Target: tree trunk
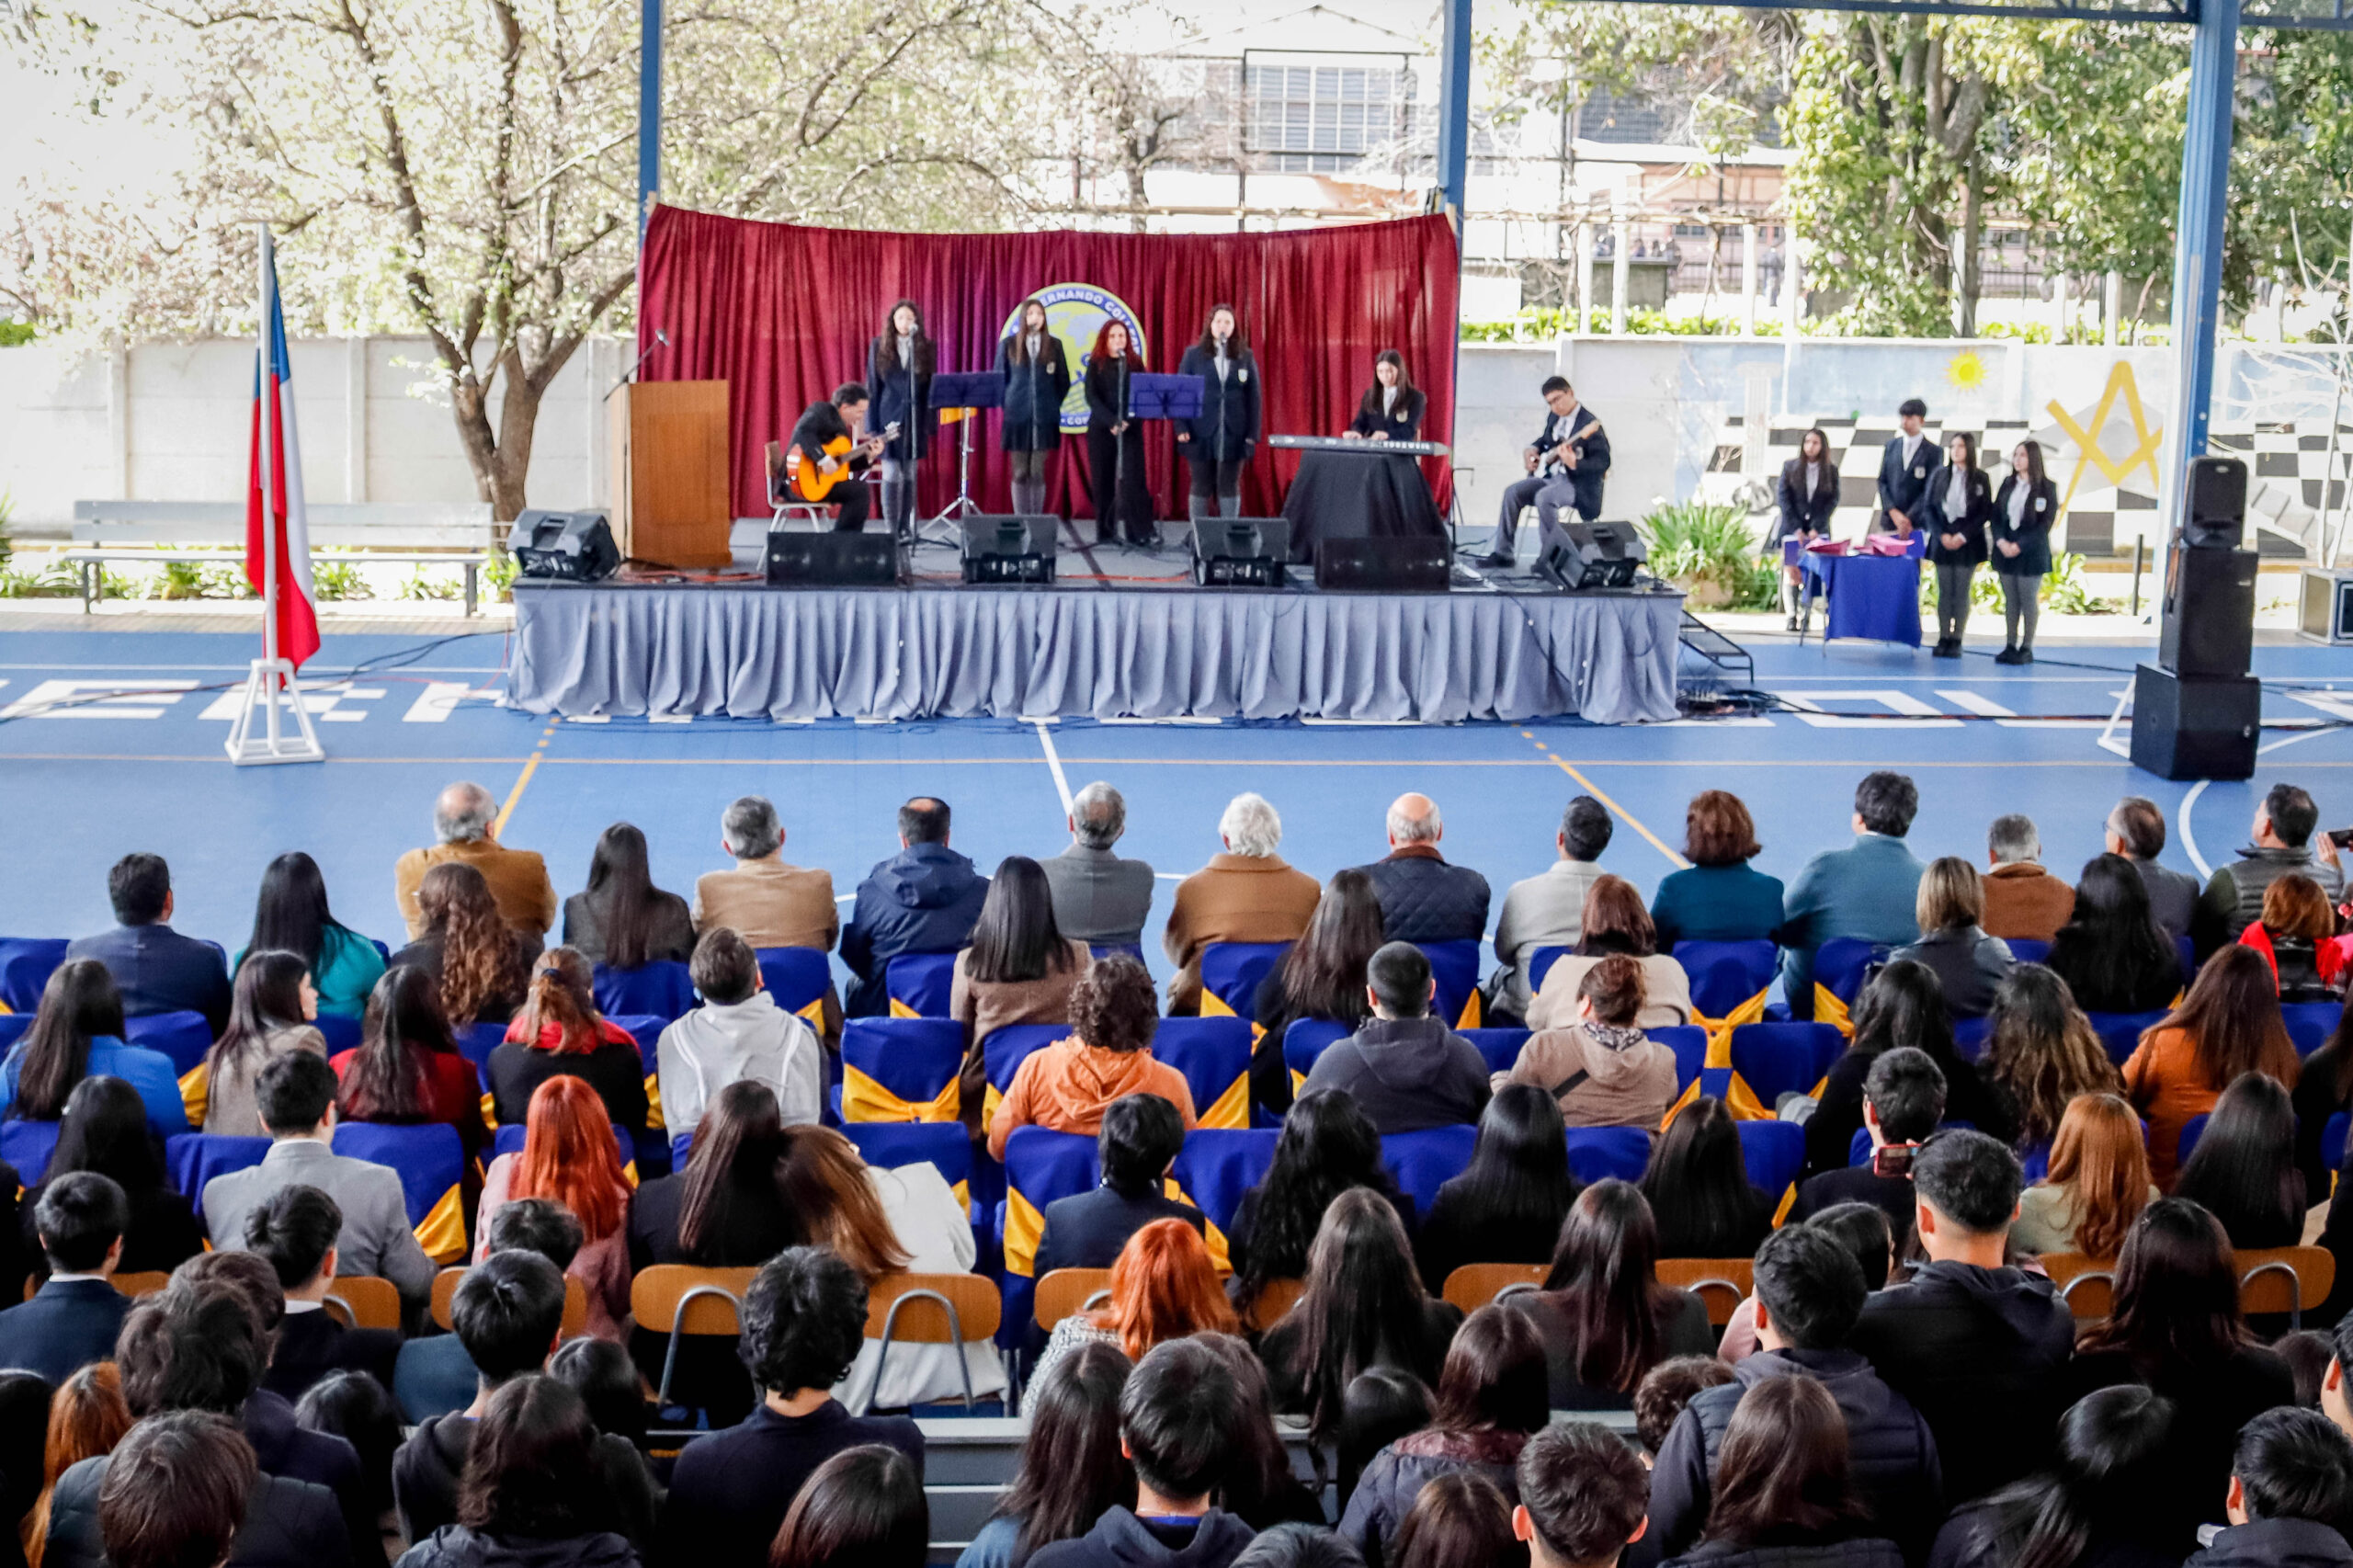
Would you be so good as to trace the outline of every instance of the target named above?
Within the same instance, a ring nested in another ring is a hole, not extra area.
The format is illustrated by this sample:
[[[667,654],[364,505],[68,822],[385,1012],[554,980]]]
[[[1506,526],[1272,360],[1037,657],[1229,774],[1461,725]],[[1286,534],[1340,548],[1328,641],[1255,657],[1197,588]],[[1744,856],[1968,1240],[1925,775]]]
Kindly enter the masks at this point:
[[[1956,335],[1966,338],[1977,335],[1976,312],[1982,288],[1982,256],[1983,205],[1977,160],[1972,157],[1963,166],[1961,234],[1957,243],[1954,321]]]

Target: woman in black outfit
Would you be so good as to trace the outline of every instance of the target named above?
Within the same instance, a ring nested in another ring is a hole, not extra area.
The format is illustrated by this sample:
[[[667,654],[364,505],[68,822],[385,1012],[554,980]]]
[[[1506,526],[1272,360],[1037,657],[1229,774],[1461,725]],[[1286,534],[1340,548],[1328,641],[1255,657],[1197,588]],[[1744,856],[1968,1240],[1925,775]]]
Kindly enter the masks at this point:
[[[2197,1527],[2209,1521],[2228,1483],[2236,1436],[2244,1423],[2269,1408],[2294,1403],[2294,1381],[2285,1362],[2255,1341],[2245,1326],[2238,1302],[2238,1273],[2230,1243],[2218,1221],[2196,1203],[2177,1196],[2149,1203],[2128,1234],[2117,1264],[2112,1312],[2106,1321],[2087,1327],[2063,1378],[2061,1403],[2071,1403],[2094,1390],[2129,1383],[2143,1384],[2173,1403],[2178,1413],[2157,1461],[2162,1480],[2147,1486],[2143,1500],[2161,1543],[2177,1559],[2195,1550]]]
[[[1266,975],[1255,993],[1253,1017],[1264,1032],[1254,1050],[1251,1070],[1253,1099],[1272,1115],[1285,1114],[1291,1104],[1291,1084],[1283,1059],[1284,1034],[1290,1023],[1303,1018],[1343,1023],[1352,1030],[1370,1017],[1367,993],[1367,964],[1383,942],[1383,917],[1370,875],[1356,868],[1336,873],[1325,887],[1303,935]]]
[[[1201,377],[1204,386],[1202,414],[1196,419],[1176,421],[1176,438],[1192,474],[1188,514],[1196,527],[1213,512],[1226,517],[1240,517],[1240,473],[1251,456],[1260,434],[1263,388],[1259,370],[1230,304],[1212,307],[1199,340],[1182,356],[1177,373]]]
[[[189,1199],[168,1186],[160,1150],[147,1124],[143,1102],[129,1082],[110,1076],[91,1076],[77,1084],[67,1098],[55,1149],[41,1183],[25,1193],[18,1208],[34,1278],[45,1280],[50,1270],[32,1221],[45,1187],[68,1174],[85,1171],[106,1176],[120,1186],[129,1200],[130,1221],[118,1269],[120,1273],[167,1272],[204,1250],[202,1231]]]
[[[1108,320],[1101,327],[1084,370],[1084,383],[1088,411],[1089,487],[1096,515],[1097,544],[1122,538],[1131,543],[1150,545],[1156,542],[1152,499],[1146,474],[1142,423],[1129,413],[1128,380],[1146,370],[1144,359],[1124,324]]]
[[[559,946],[540,958],[529,997],[485,1065],[497,1120],[503,1125],[527,1126],[531,1096],[548,1078],[567,1074],[582,1078],[597,1091],[611,1120],[633,1135],[645,1128],[648,1109],[643,1053],[636,1040],[601,1014],[595,1002],[589,961],[576,949]]]
[[[1001,341],[996,368],[1005,383],[999,438],[1011,466],[1011,502],[1015,514],[1035,516],[1045,512],[1050,482],[1046,471],[1048,458],[1059,450],[1062,436],[1062,408],[1073,381],[1063,346],[1050,328],[1046,308],[1034,296],[1019,305],[1014,330]]]
[[[1783,464],[1778,485],[1776,520],[1763,545],[1768,560],[1779,560],[1787,540],[1795,540],[1802,547],[1828,535],[1832,514],[1838,503],[1840,471],[1829,460],[1826,433],[1818,427],[1807,430],[1802,438],[1800,454]],[[1810,611],[1810,601],[1802,609],[1800,598],[1803,567],[1790,562],[1781,567],[1782,598],[1787,631],[1800,632]]]
[[[585,890],[565,900],[563,914],[563,942],[579,950],[591,963],[631,971],[651,961],[686,962],[691,956],[696,937],[688,907],[683,897],[655,888],[651,876],[647,842],[642,831],[629,823],[616,823],[602,833],[593,855]]]
[[[1806,1375],[1761,1379],[1743,1396],[1725,1429],[1713,1479],[1711,1506],[1699,1544],[1674,1562],[1729,1568],[1903,1568],[1903,1551],[1885,1536],[1896,1521],[1874,1522],[1854,1487],[1846,1420],[1824,1383]]]
[[[1541,1290],[1510,1296],[1506,1303],[1531,1315],[1545,1343],[1552,1408],[1568,1410],[1631,1409],[1635,1389],[1653,1366],[1676,1356],[1711,1354],[1714,1338],[1700,1298],[1682,1289],[1662,1285],[1656,1278],[1657,1232],[1648,1203],[1633,1185],[1613,1178],[1595,1183],[1579,1194],[1561,1229],[1552,1266]]]
[[[1942,986],[1934,971],[1917,961],[1893,960],[1881,967],[1859,997],[1853,1014],[1856,1029],[1851,1045],[1830,1069],[1818,1109],[1806,1123],[1806,1176],[1847,1167],[1853,1135],[1862,1128],[1862,1088],[1872,1061],[1885,1050],[1909,1045],[1927,1052],[1944,1074],[1947,1085],[1945,1119],[1963,1121],[2007,1144],[2016,1137],[2015,1117],[2006,1104],[1988,1090],[1975,1067],[1957,1055]]]
[[[1233,1273],[1227,1287],[1236,1310],[1246,1318],[1267,1282],[1302,1277],[1307,1266],[1310,1249],[1326,1210],[1339,1195],[1356,1187],[1369,1187],[1383,1196],[1404,1217],[1410,1217],[1410,1201],[1399,1194],[1381,1160],[1381,1135],[1345,1090],[1321,1089],[1301,1096],[1287,1115],[1265,1178],[1243,1194],[1226,1233]]]
[[[2307,1195],[2327,1195],[2332,1190],[2328,1177],[2345,1161],[2346,1148],[2324,1146],[2326,1126],[2335,1114],[2353,1108],[2353,997],[2349,997],[2336,1026],[2321,1048],[2303,1060],[2293,1091],[2293,1108],[2298,1125],[2298,1166],[2304,1173]],[[2353,1280],[2339,1289],[2339,1295],[2353,1294]],[[2348,1218],[2353,1218],[2353,1203],[2347,1203]]]
[[[1775,1199],[1749,1182],[1736,1124],[1720,1099],[1703,1096],[1681,1110],[1655,1142],[1639,1187],[1651,1207],[1657,1231],[1659,1256],[1665,1258],[1747,1258],[1772,1230]]]
[[[2045,476],[2043,456],[2039,443],[2030,438],[2018,444],[2012,453],[2012,469],[1995,497],[1989,530],[1992,545],[1990,556],[2003,596],[2006,644],[1995,662],[2006,665],[2032,664],[2032,645],[2039,616],[2040,578],[2052,569],[2049,534],[2060,510],[2056,485]]]
[[[1426,396],[1411,382],[1403,356],[1395,349],[1384,349],[1376,356],[1374,383],[1363,394],[1357,415],[1345,435],[1356,438],[1410,441],[1417,439],[1427,405]]]
[[[1497,1090],[1482,1115],[1470,1166],[1440,1187],[1418,1230],[1417,1256],[1426,1287],[1439,1293],[1455,1268],[1476,1263],[1548,1264],[1563,1221],[1579,1188],[1567,1159],[1563,1117],[1550,1090],[1534,1085],[1513,1084]]]
[[[2105,1388],[2076,1402],[2059,1421],[2056,1456],[2047,1469],[1954,1513],[1942,1528],[1930,1552],[1929,1568],[2177,1568],[2184,1555],[2166,1531],[2167,1523],[2145,1505],[2163,1482],[2165,1456],[2177,1420],[2172,1403],[2142,1386]]]
[[[2176,1181],[2175,1197],[2196,1202],[2221,1222],[2233,1248],[2261,1249],[2294,1245],[2301,1240],[2308,1200],[2305,1176],[2297,1167],[2295,1122],[2289,1091],[2267,1074],[2248,1072],[2231,1084],[2218,1099],[2205,1130]]]
[[[1994,510],[1990,478],[1980,469],[1974,438],[1965,433],[1954,432],[1947,438],[1948,464],[1932,474],[1917,521],[1927,537],[1927,558],[1935,567],[1938,634],[1932,656],[1955,659],[1961,655],[1974,573],[1989,555],[1984,528]]]
[[[865,428],[878,432],[897,425],[900,433],[882,449],[882,516],[895,536],[905,537],[915,511],[917,465],[928,450],[929,385],[936,369],[936,347],[924,329],[919,309],[911,299],[895,301],[882,330],[870,344],[867,384],[872,402]]]
[[[2130,859],[2104,853],[2086,862],[2080,875],[2072,915],[2055,935],[2045,965],[2066,982],[2076,1005],[2087,1013],[2133,1013],[2165,1008],[2184,988],[2177,950],[2154,918],[2145,881]]]

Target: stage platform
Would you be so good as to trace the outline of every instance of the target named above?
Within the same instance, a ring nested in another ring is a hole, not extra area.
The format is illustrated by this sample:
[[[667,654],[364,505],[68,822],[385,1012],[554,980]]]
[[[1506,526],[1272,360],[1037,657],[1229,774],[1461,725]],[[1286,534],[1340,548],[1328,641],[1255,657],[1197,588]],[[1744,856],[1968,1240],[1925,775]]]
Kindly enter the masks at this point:
[[[884,589],[770,589],[754,574],[667,575],[593,585],[517,582],[509,702],[530,712],[582,717],[908,720],[944,717],[1319,720],[1443,722],[1573,716],[1609,724],[1674,720],[1680,594],[1670,591],[1563,595],[1532,579],[1458,568],[1449,594],[1320,593],[1299,571],[1284,590],[1205,589],[1189,584],[1181,549],[1065,548],[1053,587],[966,586],[957,579],[954,551],[929,544],[916,551],[911,586]]]

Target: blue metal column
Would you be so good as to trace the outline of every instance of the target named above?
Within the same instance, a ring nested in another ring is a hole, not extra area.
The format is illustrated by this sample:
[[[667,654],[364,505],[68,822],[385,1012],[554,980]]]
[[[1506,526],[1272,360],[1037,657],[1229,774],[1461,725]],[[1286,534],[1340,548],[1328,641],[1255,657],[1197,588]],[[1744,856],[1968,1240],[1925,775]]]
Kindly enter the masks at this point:
[[[2240,0],[2200,0],[2190,62],[2190,80],[2177,223],[2173,309],[2177,377],[2172,418],[2165,432],[2172,460],[2164,480],[2177,499],[2188,462],[2206,452],[2215,366],[2227,211]]]
[[[1443,28],[1438,160],[1438,181],[1459,235],[1461,231],[1467,181],[1472,48],[1473,44],[1472,0],[1447,0]]]
[[[642,10],[638,203],[641,234],[660,186],[662,131],[662,55],[665,13],[664,0],[642,0]]]

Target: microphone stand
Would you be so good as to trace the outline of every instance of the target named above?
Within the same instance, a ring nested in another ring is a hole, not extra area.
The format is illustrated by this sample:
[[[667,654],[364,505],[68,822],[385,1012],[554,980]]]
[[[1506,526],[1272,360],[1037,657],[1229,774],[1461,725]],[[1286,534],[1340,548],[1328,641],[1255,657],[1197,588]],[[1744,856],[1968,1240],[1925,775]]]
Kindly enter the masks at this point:
[[[610,396],[623,386],[630,383],[645,362],[656,349],[669,346],[665,329],[656,329],[654,335],[655,341],[642,352],[630,369],[601,398],[600,402],[609,401]]]

